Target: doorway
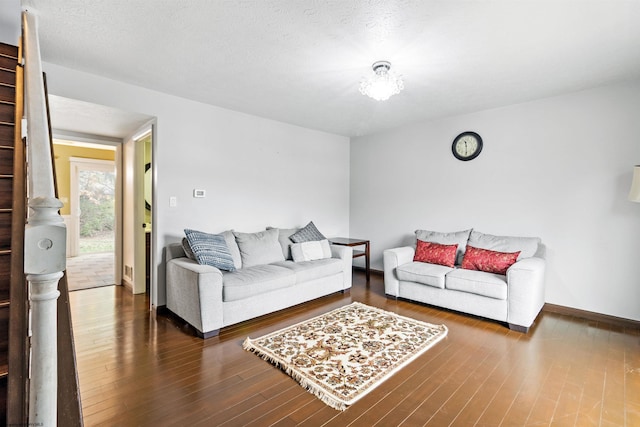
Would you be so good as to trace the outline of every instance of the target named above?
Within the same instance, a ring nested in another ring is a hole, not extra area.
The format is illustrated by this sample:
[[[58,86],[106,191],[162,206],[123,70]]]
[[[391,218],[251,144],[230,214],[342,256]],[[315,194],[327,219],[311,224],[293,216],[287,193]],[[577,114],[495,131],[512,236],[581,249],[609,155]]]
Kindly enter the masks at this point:
[[[116,284],[115,264],[116,208],[120,203],[116,199],[119,195],[116,183],[116,151],[114,146],[92,146],[95,144],[69,143],[55,140],[54,149],[60,200],[64,203],[61,213],[67,224],[67,277],[70,291],[112,285]]]
[[[153,268],[153,252],[152,248],[153,234],[153,149],[154,127],[152,123],[143,127],[125,146],[129,146],[130,152],[125,151],[125,165],[128,161],[133,169],[134,192],[130,194],[131,200],[131,217],[133,221],[131,225],[134,253],[129,258],[125,252],[125,276],[131,277],[132,293],[146,293],[151,294],[151,285],[154,273]],[[131,262],[132,267],[127,275],[127,261]],[[125,202],[125,212],[127,207]]]

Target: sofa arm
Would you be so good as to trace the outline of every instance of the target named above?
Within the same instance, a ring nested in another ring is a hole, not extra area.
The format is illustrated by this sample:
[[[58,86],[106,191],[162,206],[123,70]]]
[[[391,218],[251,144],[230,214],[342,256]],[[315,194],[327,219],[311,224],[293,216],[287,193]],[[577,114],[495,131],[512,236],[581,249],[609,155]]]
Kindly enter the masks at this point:
[[[332,258],[342,259],[343,265],[343,270],[344,276],[343,289],[345,290],[351,288],[352,284],[352,274],[353,252],[353,248],[346,246],[334,245],[330,245],[332,254]]]
[[[166,267],[166,280],[167,308],[182,318],[204,334],[219,329],[223,326],[223,312],[222,308],[223,294],[223,276],[220,270],[212,266],[202,265],[183,257],[170,260]]]
[[[507,321],[509,324],[521,327],[525,329],[531,326],[544,304],[545,296],[545,284],[544,280],[545,272],[545,261],[541,258],[532,257],[520,260],[511,266],[507,271],[508,306]]]
[[[415,252],[415,248],[411,247],[400,247],[391,249],[384,250],[383,255],[384,280],[385,290],[385,294],[397,297],[399,294],[399,281],[396,275],[396,268],[401,265],[406,264],[413,261]]]

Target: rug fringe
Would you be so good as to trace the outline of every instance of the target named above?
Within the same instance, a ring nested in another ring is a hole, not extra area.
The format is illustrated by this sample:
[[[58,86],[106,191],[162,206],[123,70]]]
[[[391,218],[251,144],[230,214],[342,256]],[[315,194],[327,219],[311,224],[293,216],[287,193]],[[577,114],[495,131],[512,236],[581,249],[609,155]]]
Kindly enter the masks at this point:
[[[291,367],[275,359],[271,356],[257,349],[247,336],[242,345],[243,349],[252,352],[276,367],[284,371],[288,375],[295,380],[308,392],[314,395],[329,406],[337,410],[344,411],[348,408],[348,405],[326,393],[314,384],[310,382],[303,376],[298,373]]]

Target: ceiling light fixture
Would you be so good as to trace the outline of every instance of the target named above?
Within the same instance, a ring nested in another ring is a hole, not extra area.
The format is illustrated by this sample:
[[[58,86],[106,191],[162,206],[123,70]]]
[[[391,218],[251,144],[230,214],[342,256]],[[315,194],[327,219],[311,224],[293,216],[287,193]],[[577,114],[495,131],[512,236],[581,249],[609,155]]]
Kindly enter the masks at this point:
[[[377,61],[372,66],[374,74],[367,78],[363,79],[360,83],[360,92],[365,95],[379,101],[383,101],[388,99],[393,95],[397,94],[404,89],[404,84],[401,76],[398,75],[394,72],[390,71],[391,65],[389,61]]]

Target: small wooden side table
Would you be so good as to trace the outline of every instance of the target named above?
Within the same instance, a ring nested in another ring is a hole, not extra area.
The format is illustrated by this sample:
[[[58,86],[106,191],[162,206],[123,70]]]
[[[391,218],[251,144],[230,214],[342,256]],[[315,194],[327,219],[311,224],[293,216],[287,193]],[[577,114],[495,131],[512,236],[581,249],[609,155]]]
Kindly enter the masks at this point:
[[[360,250],[353,250],[353,258],[364,256],[365,258],[365,268],[366,278],[367,284],[370,280],[370,242],[369,240],[350,238],[338,237],[328,239],[333,244],[341,246],[347,246],[351,247],[364,246],[364,251]]]

